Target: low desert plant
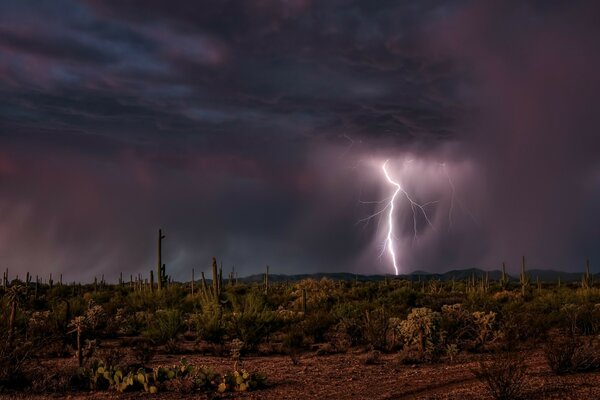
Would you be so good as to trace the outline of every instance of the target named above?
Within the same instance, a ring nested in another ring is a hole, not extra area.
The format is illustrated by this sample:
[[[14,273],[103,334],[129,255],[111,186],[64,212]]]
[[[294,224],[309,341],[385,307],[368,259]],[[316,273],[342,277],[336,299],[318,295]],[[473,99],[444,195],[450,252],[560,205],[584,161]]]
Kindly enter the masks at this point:
[[[285,353],[289,356],[293,364],[294,365],[298,365],[300,361],[300,353],[304,346],[304,335],[299,331],[294,329],[290,329],[290,331],[284,336],[283,340],[283,344]]]
[[[171,339],[175,339],[179,333],[183,330],[184,325],[181,311],[174,309],[169,309],[167,310],[161,310],[157,311],[153,319],[149,321],[147,329],[144,332],[144,336],[155,344],[165,344]]]
[[[420,358],[427,361],[434,361],[440,354],[440,345],[442,341],[442,333],[439,327],[440,323],[440,313],[435,312],[428,308],[413,308],[406,319],[402,321],[399,326],[399,335],[404,341],[405,347],[412,348],[416,348],[420,355]]]
[[[11,341],[7,338],[3,338],[0,342],[0,393],[5,389],[17,389],[27,385],[27,380],[24,373],[24,368],[26,364],[31,358],[35,351],[30,342],[25,342],[18,340]]]
[[[199,338],[205,340],[210,343],[218,344],[222,344],[226,330],[222,307],[216,303],[203,303],[199,312],[193,315],[192,319]]]
[[[524,392],[524,388],[527,378],[527,367],[523,358],[518,355],[508,352],[495,355],[491,361],[481,361],[478,369],[471,370],[474,375],[484,386],[493,399],[498,400],[514,400],[523,398]]]
[[[366,310],[364,314],[364,329],[363,336],[370,345],[379,350],[387,350],[387,335],[389,327],[389,317],[387,316],[384,308],[380,308],[372,311]]]
[[[381,352],[377,350],[372,350],[367,353],[364,356],[361,360],[364,365],[372,365],[379,364],[381,361]]]
[[[142,365],[148,365],[153,358],[155,354],[155,349],[146,341],[140,341],[134,346],[133,350],[133,354],[136,361],[137,362]]]
[[[222,380],[218,387],[218,392],[222,393],[227,391],[242,392],[258,389],[266,385],[266,378],[264,375],[257,373],[250,373],[245,370],[238,371],[237,369],[232,372],[228,372],[223,375]]]
[[[563,337],[554,338],[548,341],[545,346],[544,351],[546,359],[551,370],[557,374],[561,374],[596,371],[600,370],[600,350],[597,344],[578,336],[572,335],[568,335]]]
[[[97,361],[84,373],[91,388],[97,390],[115,390],[119,392],[144,391],[152,394],[161,391],[173,391],[181,393],[189,393],[195,391],[223,392],[230,391],[242,392],[260,388],[265,385],[266,379],[263,375],[256,373],[250,373],[244,370],[235,370],[226,372],[221,375],[211,368],[191,365],[183,358],[178,364],[171,366],[160,366],[153,369],[134,367],[123,368],[106,364],[101,361]]]
[[[268,306],[263,297],[255,293],[251,292],[238,302],[234,302],[230,323],[230,333],[232,337],[236,337],[245,343],[244,349],[248,351],[255,350],[261,342],[269,337],[269,335],[278,330],[282,324],[278,317],[277,313],[268,309]]]

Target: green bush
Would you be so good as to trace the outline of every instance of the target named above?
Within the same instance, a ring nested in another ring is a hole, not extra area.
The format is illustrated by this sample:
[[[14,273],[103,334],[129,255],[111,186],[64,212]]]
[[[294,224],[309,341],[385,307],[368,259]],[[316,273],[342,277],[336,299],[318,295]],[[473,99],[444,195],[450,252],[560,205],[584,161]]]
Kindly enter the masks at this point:
[[[244,342],[245,348],[250,351],[255,350],[257,346],[271,334],[282,327],[282,323],[277,314],[268,309],[265,299],[260,295],[252,292],[248,294],[239,302],[234,303],[230,323],[230,335],[239,339]]]
[[[208,303],[202,305],[199,312],[193,315],[192,320],[195,326],[199,339],[205,340],[210,343],[221,344],[224,342],[224,336],[226,332],[226,326],[223,314],[223,309],[221,305],[214,303]]]
[[[179,310],[173,309],[167,310],[160,310],[155,313],[154,317],[149,322],[145,331],[143,332],[144,336],[155,344],[164,344],[172,339],[176,339],[177,335],[183,330],[184,326],[182,314]]]

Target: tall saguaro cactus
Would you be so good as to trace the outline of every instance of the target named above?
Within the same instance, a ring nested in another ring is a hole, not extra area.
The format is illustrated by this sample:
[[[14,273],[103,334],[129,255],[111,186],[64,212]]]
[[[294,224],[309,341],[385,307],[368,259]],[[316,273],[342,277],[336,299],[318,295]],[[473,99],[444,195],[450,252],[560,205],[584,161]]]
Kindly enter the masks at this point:
[[[590,289],[593,287],[593,276],[590,271],[590,262],[588,258],[586,261],[586,269],[584,275],[583,275],[581,284],[583,289],[585,290]]]
[[[213,289],[215,296],[219,297],[220,295],[220,281],[219,277],[217,261],[215,257],[213,257],[212,260],[212,281]]]
[[[269,290],[269,267],[267,264],[266,269],[266,271],[264,275],[264,289],[265,295],[267,295]]]
[[[500,281],[501,287],[501,288],[503,291],[507,289],[509,281],[508,274],[507,276],[506,270],[506,266],[504,262],[502,264],[502,272]]]
[[[520,279],[521,293],[524,298],[525,294],[526,296],[527,288],[530,282],[530,278],[529,277],[526,273],[525,266],[525,256],[523,256],[522,259],[522,266],[521,270]]]
[[[157,287],[160,292],[166,282],[166,270],[165,266],[162,262],[162,241],[166,236],[162,234],[162,229],[159,229],[158,234],[158,249],[157,272]]]

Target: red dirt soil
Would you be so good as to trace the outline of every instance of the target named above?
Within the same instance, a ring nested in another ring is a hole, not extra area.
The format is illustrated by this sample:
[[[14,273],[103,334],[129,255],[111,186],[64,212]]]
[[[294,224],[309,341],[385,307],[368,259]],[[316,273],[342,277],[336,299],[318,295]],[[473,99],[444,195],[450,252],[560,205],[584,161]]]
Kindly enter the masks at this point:
[[[468,356],[459,362],[417,366],[401,365],[396,354],[382,355],[379,363],[374,365],[364,365],[364,354],[350,351],[344,354],[321,356],[307,354],[301,357],[299,365],[294,365],[288,356],[269,356],[244,358],[243,367],[250,371],[260,371],[268,376],[268,388],[253,392],[216,395],[171,393],[167,392],[151,395],[144,393],[118,394],[114,392],[79,392],[66,395],[1,395],[0,399],[33,399],[56,398],[85,399],[111,399],[115,398],[136,399],[148,398],[165,399],[180,399],[184,398],[205,399],[213,398],[224,399],[353,399],[461,399],[491,399],[485,388],[473,375],[471,370],[478,367],[478,356]],[[525,399],[600,399],[600,373],[591,373],[556,376],[549,369],[541,351],[531,351],[526,356],[528,371]],[[185,355],[190,362],[197,365],[208,365],[220,371],[233,368],[229,358],[199,355]],[[74,359],[56,359],[42,362],[50,368],[63,368],[73,364]],[[176,364],[181,356],[157,356],[152,364]]]

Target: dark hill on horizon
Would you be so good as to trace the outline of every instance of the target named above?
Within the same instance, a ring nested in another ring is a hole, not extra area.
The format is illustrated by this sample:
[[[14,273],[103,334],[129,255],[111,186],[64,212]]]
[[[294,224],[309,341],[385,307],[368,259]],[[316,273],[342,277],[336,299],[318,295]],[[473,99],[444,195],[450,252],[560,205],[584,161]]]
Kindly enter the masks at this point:
[[[390,274],[386,275],[382,274],[365,275],[346,272],[330,273],[290,274],[269,274],[269,280],[272,282],[293,282],[305,279],[320,279],[325,278],[335,280],[342,280],[349,281],[353,280],[366,281],[379,281],[387,279],[403,279],[415,281],[424,280],[432,280],[449,281],[453,279],[458,280],[465,280],[472,277],[479,278],[489,274],[489,280],[496,281],[500,279],[502,272],[499,270],[493,270],[487,271],[476,268],[469,268],[461,270],[453,270],[441,273],[434,273],[423,271],[417,271],[407,274],[402,274],[397,276]],[[526,270],[532,282],[538,279],[542,282],[549,282],[556,281],[560,278],[561,282],[571,282],[580,281],[585,272],[570,272],[538,269]],[[239,282],[262,282],[264,278],[264,274],[255,274],[238,278]],[[515,281],[519,281],[519,276],[509,274],[509,278]],[[594,279],[600,279],[600,274],[594,274]]]

